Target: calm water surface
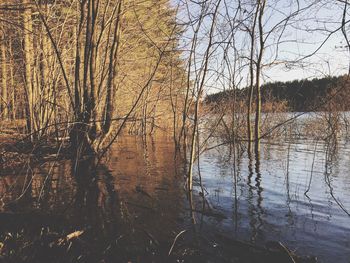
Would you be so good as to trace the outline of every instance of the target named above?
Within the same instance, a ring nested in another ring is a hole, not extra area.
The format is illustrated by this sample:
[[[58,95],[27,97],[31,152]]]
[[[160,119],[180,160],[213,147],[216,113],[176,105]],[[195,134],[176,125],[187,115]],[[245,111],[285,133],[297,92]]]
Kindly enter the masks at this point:
[[[204,153],[199,160],[201,177],[207,202],[221,217],[198,212],[190,213],[189,203],[184,187],[184,162],[174,159],[174,150],[171,138],[164,137],[148,138],[146,142],[131,136],[124,136],[112,147],[107,165],[98,169],[97,178],[88,183],[83,179],[91,176],[91,161],[78,165],[69,160],[57,162],[50,162],[34,167],[26,167],[17,175],[4,176],[0,178],[0,192],[2,203],[2,211],[17,212],[43,211],[63,215],[70,219],[72,229],[91,227],[95,229],[96,235],[113,236],[121,233],[116,229],[128,229],[132,224],[134,233],[145,233],[160,242],[172,240],[179,231],[189,228],[196,222],[197,230],[209,235],[216,233],[222,233],[234,239],[239,239],[262,245],[269,241],[280,241],[294,251],[302,255],[316,255],[321,262],[350,262],[350,217],[346,212],[350,212],[350,143],[340,142],[336,148],[328,151],[324,142],[311,140],[298,140],[291,142],[274,143],[263,141],[260,156],[257,160],[223,146]],[[202,208],[200,194],[202,189],[197,183],[195,187],[194,210],[198,211]],[[72,176],[78,170],[78,176]]]
[[[244,155],[236,157],[235,161],[231,158],[225,159],[229,155],[224,147],[204,154],[201,160],[201,166],[203,181],[209,194],[209,198],[212,204],[223,212],[229,218],[220,223],[220,228],[240,239],[250,240],[252,242],[263,243],[270,240],[279,240],[300,254],[311,254],[317,256],[321,262],[350,262],[350,217],[346,212],[350,212],[350,144],[346,142],[339,143],[338,148],[332,153],[326,154],[326,147],[325,143],[308,140],[299,140],[292,143],[273,144],[268,142],[263,142],[260,160],[260,164]],[[235,170],[233,163],[237,165]]]

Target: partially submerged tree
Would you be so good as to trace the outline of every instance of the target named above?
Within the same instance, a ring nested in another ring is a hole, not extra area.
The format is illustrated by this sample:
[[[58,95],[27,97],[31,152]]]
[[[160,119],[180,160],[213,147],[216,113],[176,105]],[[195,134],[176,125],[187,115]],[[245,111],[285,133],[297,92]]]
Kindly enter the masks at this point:
[[[20,16],[19,24],[14,25],[1,21],[1,25],[9,25],[23,36],[23,54],[17,59],[23,67],[23,71],[26,97],[23,104],[26,110],[27,130],[33,144],[54,134],[57,138],[66,136],[69,130],[70,143],[76,154],[101,151],[116,138],[126,123],[132,122],[140,125],[144,134],[153,132],[154,128],[164,124],[171,126],[171,101],[169,97],[169,90],[180,99],[182,92],[184,71],[177,45],[177,40],[180,29],[176,23],[176,9],[170,5],[168,0],[159,1],[101,0],[87,0],[71,3],[64,1],[36,1],[22,0],[10,5],[5,3],[0,9],[10,13],[15,17]],[[1,50],[5,50],[11,41],[2,42]],[[2,63],[2,72],[7,72],[6,63]],[[2,83],[9,82],[4,74]],[[11,48],[16,51],[21,47],[16,45]],[[6,53],[2,52],[2,60],[5,60]],[[8,97],[4,98],[8,105]],[[8,88],[2,84],[3,89]]]

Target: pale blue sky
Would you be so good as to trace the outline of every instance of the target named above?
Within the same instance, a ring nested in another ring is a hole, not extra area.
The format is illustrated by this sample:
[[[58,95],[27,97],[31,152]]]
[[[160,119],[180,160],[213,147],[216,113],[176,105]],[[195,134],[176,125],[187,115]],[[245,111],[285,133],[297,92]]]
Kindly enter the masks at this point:
[[[331,32],[340,27],[344,4],[335,0],[279,0],[273,1],[267,0],[266,12],[264,16],[264,31],[267,32],[287,15],[294,12],[297,8],[298,1],[301,9],[313,3],[312,7],[305,10],[292,19],[280,39],[283,43],[278,46],[277,62],[298,59],[315,51]],[[347,73],[349,62],[349,54],[347,50],[339,47],[345,45],[344,38],[340,30],[336,33],[332,34],[317,53],[309,58],[293,64],[282,63],[278,66],[269,66],[263,69],[263,82],[282,81],[307,78],[320,77],[327,75],[338,75]],[[207,92],[219,91],[228,87],[228,75],[223,62],[223,52],[225,44],[213,47],[209,69],[211,73],[207,75]],[[231,42],[232,39],[225,38],[225,34],[230,34],[229,20],[234,16],[238,1],[230,0],[221,0],[220,9],[214,40]],[[202,62],[202,57],[208,41],[207,35],[210,27],[211,17],[207,16],[200,30],[200,42],[196,51],[196,68],[192,67],[192,71],[199,69]],[[281,30],[269,36],[266,44],[273,48],[267,48],[264,55],[264,63],[271,63],[275,57],[277,49],[275,44]],[[190,14],[196,17],[201,7],[190,0],[177,0],[183,3],[179,17],[183,20]],[[235,41],[241,56],[249,56],[249,39],[246,33],[241,32],[235,35]],[[193,33],[193,28],[188,27],[184,35],[183,47],[188,49]],[[248,78],[248,72],[246,68],[235,78],[242,78],[244,83]],[[209,0],[205,2],[211,6],[207,12],[212,11],[218,0]],[[233,57],[233,49],[229,49],[228,55]],[[188,4],[190,8],[186,9],[184,3]],[[189,54],[184,52],[184,59]],[[242,4],[245,9],[250,6]],[[242,3],[252,1],[242,0]],[[230,61],[232,67],[234,62]],[[349,20],[350,14],[346,18]]]
[[[289,28],[290,39],[298,40],[298,43],[290,43],[281,47],[281,55],[293,58],[293,54],[301,54],[305,55],[310,54],[316,50],[329,35],[331,31],[336,30],[341,24],[343,8],[343,4],[339,4],[334,1],[319,1],[318,8],[314,7],[307,12],[301,17],[301,21],[298,23],[301,28],[309,28],[310,32],[304,30]],[[301,65],[291,70],[284,67],[278,67],[268,70],[266,73],[271,80],[288,80],[314,77],[320,77],[326,75],[338,75],[347,73],[349,62],[349,55],[348,50],[344,47],[346,44],[343,34],[339,31],[331,35],[318,52],[313,56],[305,60],[305,65]],[[319,29],[316,31],[311,29]],[[306,1],[299,1],[304,3]],[[347,26],[347,30],[350,28]],[[302,42],[306,42],[304,45]]]

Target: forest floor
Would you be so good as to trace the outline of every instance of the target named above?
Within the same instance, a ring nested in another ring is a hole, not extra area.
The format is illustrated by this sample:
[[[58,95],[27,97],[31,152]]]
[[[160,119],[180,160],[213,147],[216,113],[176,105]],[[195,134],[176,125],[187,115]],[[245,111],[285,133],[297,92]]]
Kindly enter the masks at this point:
[[[17,143],[20,141],[23,136],[21,134],[24,128],[25,123],[22,119],[21,121],[1,121],[0,124],[0,175],[12,173],[19,167],[23,164],[28,161],[29,154],[22,151],[17,147]]]

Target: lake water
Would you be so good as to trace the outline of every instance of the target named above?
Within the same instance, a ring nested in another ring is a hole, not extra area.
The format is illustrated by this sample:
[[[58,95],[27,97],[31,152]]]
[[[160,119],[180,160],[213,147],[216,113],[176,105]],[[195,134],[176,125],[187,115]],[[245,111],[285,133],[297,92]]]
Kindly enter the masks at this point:
[[[213,205],[225,214],[228,219],[222,221],[219,227],[237,238],[259,243],[264,243],[271,240],[279,240],[299,254],[313,254],[322,262],[350,262],[350,216],[346,213],[350,213],[350,143],[341,141],[334,152],[326,154],[327,146],[324,142],[303,139],[288,143],[273,144],[266,141],[262,143],[261,158],[257,168],[255,160],[250,161],[245,155],[237,157],[235,163],[232,157],[228,158],[227,149],[223,148],[210,152],[205,153],[201,159],[202,180],[209,194],[208,197]]]
[[[183,160],[174,157],[174,149],[172,139],[165,136],[150,138],[145,141],[132,136],[123,136],[112,147],[108,157],[108,165],[101,166],[92,176],[91,159],[77,165],[70,160],[51,161],[35,166],[27,165],[15,175],[1,176],[0,181],[0,193],[2,204],[2,212],[27,214],[38,211],[61,216],[70,223],[60,226],[67,232],[79,229],[89,229],[88,241],[98,240],[106,250],[110,248],[113,240],[125,240],[125,244],[134,244],[129,253],[130,258],[147,250],[140,245],[142,240],[150,240],[168,251],[175,236],[181,231],[195,228],[196,233],[202,233],[215,249],[217,233],[229,238],[242,240],[263,246],[270,241],[279,241],[299,255],[314,255],[322,262],[349,262],[350,256],[350,205],[350,143],[341,140],[335,148],[328,147],[323,141],[300,139],[278,143],[262,141],[260,158],[250,158],[244,153],[234,152],[227,146],[217,147],[200,155],[199,163],[203,189],[198,184],[198,167],[195,172],[196,180],[192,203],[189,200],[184,186],[186,171]],[[203,203],[211,209],[210,213],[202,211]],[[201,199],[203,190],[206,202]],[[222,262],[218,259],[210,262]],[[178,246],[183,242],[179,239]]]

